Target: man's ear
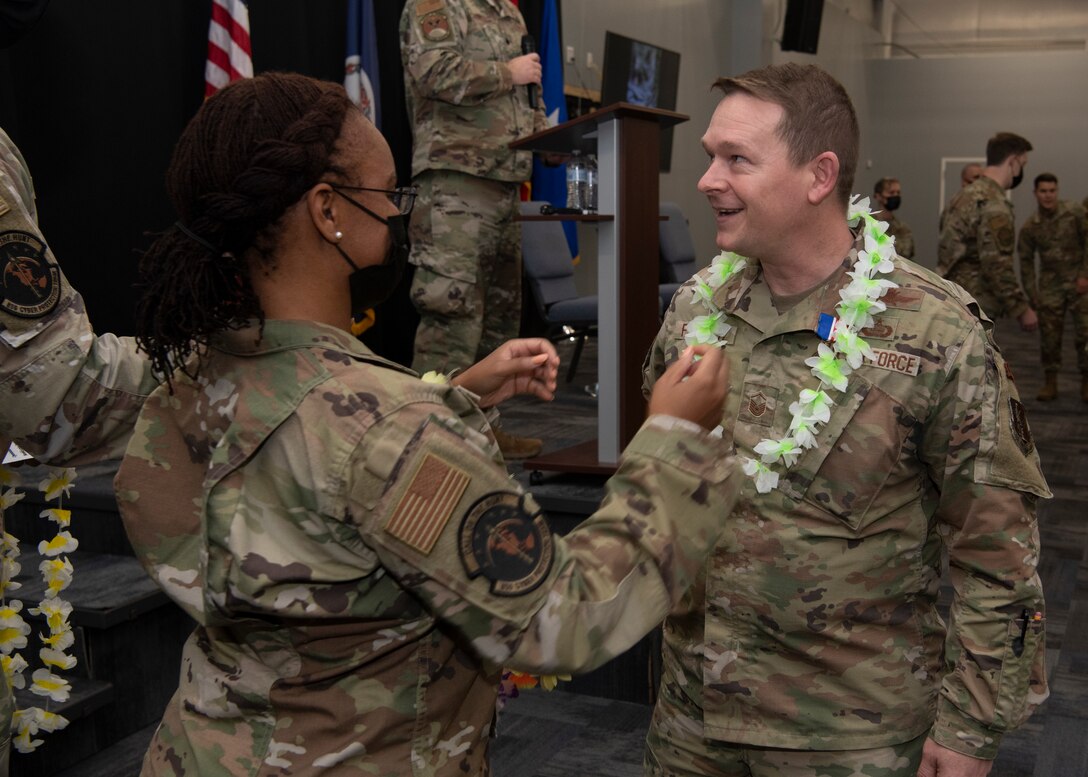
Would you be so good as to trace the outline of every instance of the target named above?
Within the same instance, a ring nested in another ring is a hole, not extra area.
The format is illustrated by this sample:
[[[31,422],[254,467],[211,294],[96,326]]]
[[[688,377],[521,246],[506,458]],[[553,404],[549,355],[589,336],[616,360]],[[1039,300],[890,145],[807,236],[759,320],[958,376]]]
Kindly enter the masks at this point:
[[[817,205],[835,193],[838,181],[840,166],[838,158],[834,152],[826,151],[814,158],[809,164],[812,175],[812,179],[808,195],[811,204]]]

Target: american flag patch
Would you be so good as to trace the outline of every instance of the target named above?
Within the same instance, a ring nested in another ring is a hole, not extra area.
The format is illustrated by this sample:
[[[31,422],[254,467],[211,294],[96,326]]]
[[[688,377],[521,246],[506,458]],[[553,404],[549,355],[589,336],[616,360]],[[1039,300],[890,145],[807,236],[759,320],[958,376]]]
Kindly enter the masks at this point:
[[[449,519],[462,494],[470,481],[470,477],[463,471],[434,455],[427,453],[417,468],[407,489],[384,527],[384,531],[423,554],[429,554]]]

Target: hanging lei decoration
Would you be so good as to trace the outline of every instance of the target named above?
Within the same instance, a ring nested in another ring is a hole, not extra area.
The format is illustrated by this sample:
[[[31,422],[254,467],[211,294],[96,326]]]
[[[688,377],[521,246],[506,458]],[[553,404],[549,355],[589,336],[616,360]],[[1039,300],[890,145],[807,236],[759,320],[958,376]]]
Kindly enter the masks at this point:
[[[875,353],[858,332],[874,324],[874,315],[887,309],[880,298],[898,283],[879,277],[894,270],[894,237],[886,234],[888,224],[875,218],[869,208],[869,199],[854,195],[848,206],[847,221],[852,228],[863,222],[864,245],[850,273],[851,282],[839,292],[840,298],[835,317],[821,315],[819,334],[825,341],[818,344],[817,353],[804,362],[820,383],[814,388],[802,389],[797,401],[788,406],[792,419],[786,435],[780,439],[764,438],[755,447],[759,460],[742,457],[743,472],[753,479],[758,493],[767,494],[778,486],[780,475],[774,465],[789,469],[806,449],[818,447],[816,436],[820,426],[829,420],[834,400],[829,392],[845,392],[849,375]],[[706,280],[698,275],[694,278],[693,300],[704,305],[709,313],[694,317],[686,327],[685,341],[688,345],[703,344],[724,347],[724,338],[733,327],[726,320],[726,314],[712,302],[717,289],[745,268],[748,259],[731,252],[724,251],[713,260]]]
[[[43,598],[37,607],[29,609],[29,613],[44,618],[49,634],[38,634],[42,644],[38,655],[43,666],[32,673],[30,691],[60,704],[68,699],[71,691],[70,682],[55,671],[73,669],[78,659],[64,652],[74,644],[74,635],[68,619],[72,611],[72,604],[58,595],[71,584],[74,569],[66,554],[75,550],[79,542],[68,532],[72,511],[63,508],[63,497],[68,495],[76,475],[75,469],[67,468],[54,471],[38,484],[47,501],[57,499],[57,506],[42,511],[39,516],[57,522],[58,530],[53,539],[39,542],[38,551],[44,559],[38,566],[45,585]],[[31,627],[22,617],[23,602],[8,598],[8,592],[22,587],[15,579],[21,570],[18,539],[4,531],[0,540],[0,664],[12,689],[26,688],[25,671],[29,664],[18,651],[27,647]],[[33,752],[44,741],[33,737],[42,732],[53,732],[65,728],[69,721],[60,715],[38,706],[15,710],[12,720],[14,748],[21,753]],[[15,490],[16,476],[10,471],[0,466],[0,510],[11,507],[23,498],[24,494]]]

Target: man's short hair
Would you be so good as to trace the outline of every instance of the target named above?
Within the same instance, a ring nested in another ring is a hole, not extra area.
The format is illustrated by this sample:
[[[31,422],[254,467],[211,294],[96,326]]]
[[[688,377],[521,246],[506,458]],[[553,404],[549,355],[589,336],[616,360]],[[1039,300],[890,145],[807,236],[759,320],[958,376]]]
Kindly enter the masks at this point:
[[[784,112],[776,133],[787,146],[792,164],[799,166],[828,151],[835,153],[839,162],[839,173],[835,191],[844,207],[851,197],[859,150],[859,128],[856,114],[849,96],[843,86],[827,72],[816,66],[789,63],[780,65],[773,65],[750,71],[739,76],[719,78],[714,84],[726,97],[739,92],[781,106]]]
[[[898,183],[899,179],[892,177],[885,177],[878,179],[873,188],[873,194],[882,196],[885,189],[894,183]]]
[[[1001,132],[989,139],[986,150],[987,166],[995,166],[1004,163],[1010,156],[1022,154],[1033,150],[1031,143],[1023,137],[1013,133]]]
[[[973,168],[977,168],[977,172],[972,181],[980,177],[982,170],[982,166],[976,162],[971,162],[966,164],[965,164],[961,170],[961,183],[966,184],[971,182],[968,179],[968,171]]]
[[[1044,172],[1035,177],[1033,186],[1036,190],[1042,182],[1058,184],[1058,179],[1056,175],[1048,172]]]

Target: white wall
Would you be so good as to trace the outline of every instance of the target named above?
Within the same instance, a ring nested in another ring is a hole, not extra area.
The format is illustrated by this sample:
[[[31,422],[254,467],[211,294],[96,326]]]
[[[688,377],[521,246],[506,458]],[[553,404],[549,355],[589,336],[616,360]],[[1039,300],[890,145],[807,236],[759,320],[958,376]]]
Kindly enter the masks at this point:
[[[699,142],[719,99],[709,87],[718,76],[736,74],[768,64],[790,61],[819,64],[842,81],[854,101],[862,128],[862,158],[867,155],[866,132],[869,111],[864,58],[874,52],[879,37],[856,7],[843,10],[828,3],[824,8],[818,54],[780,53],[776,37],[780,36],[785,0],[660,0],[651,3],[632,0],[563,0],[563,46],[574,46],[578,66],[565,65],[566,83],[599,90],[605,31],[611,31],[681,53],[680,79],[676,111],[692,117],[675,129],[671,172],[661,175],[661,199],[679,202],[689,219],[698,257],[705,264],[717,253],[713,215],[695,187],[708,162]],[[592,293],[596,274],[592,231],[583,230],[583,263],[576,275],[581,292]],[[869,186],[865,169],[859,169],[859,191]],[[597,70],[586,68],[586,53],[592,53]]]
[[[1000,130],[1023,134],[1033,145],[1023,182],[1013,194],[1018,228],[1036,207],[1031,182],[1039,172],[1053,172],[1060,179],[1060,197],[1079,200],[1088,195],[1088,54],[1083,51],[966,58],[873,60],[866,63],[872,121],[868,145],[875,166],[865,182],[868,191],[876,179],[886,175],[900,178],[904,201],[899,215],[913,228],[917,249],[916,262],[932,267],[936,263],[940,157],[984,156],[986,140]]]

